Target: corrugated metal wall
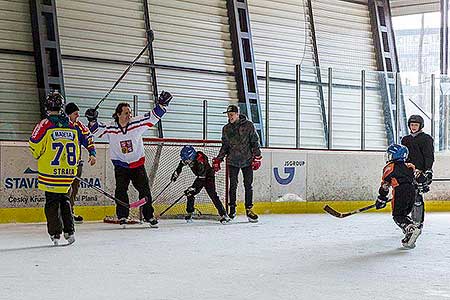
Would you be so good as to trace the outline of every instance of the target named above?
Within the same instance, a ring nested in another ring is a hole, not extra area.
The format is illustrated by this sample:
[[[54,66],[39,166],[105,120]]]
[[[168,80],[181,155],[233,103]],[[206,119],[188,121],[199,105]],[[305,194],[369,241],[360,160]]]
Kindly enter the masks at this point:
[[[202,138],[202,104],[204,99],[208,100],[208,138],[217,139],[221,137],[221,129],[227,121],[226,116],[222,114],[228,104],[237,102],[237,93],[235,79],[232,74],[234,70],[226,4],[226,0],[149,0],[149,8],[152,27],[155,33],[154,49],[155,55],[155,63],[182,68],[189,68],[200,69],[205,71],[201,73],[191,70],[157,69],[159,91],[163,89],[173,92],[174,99],[170,107],[170,113],[164,118],[164,136],[182,138]],[[215,74],[206,71],[216,71]]]
[[[387,143],[385,129],[383,111],[383,102],[380,95],[376,69],[376,59],[368,9],[366,5],[341,1],[313,0],[313,9],[319,56],[322,73],[326,79],[327,73],[326,68],[333,67],[333,83],[345,85],[349,87],[333,87],[333,147],[341,149],[358,149],[360,144],[360,117],[361,111],[360,72],[363,68],[367,71],[366,78],[366,148],[371,149],[385,149]]]
[[[24,140],[28,139],[34,126],[40,119],[37,85],[36,82],[34,60],[33,56],[29,55],[7,54],[0,52],[0,139],[11,139]],[[33,48],[29,2],[28,0],[24,0],[10,1],[0,0],[0,48],[7,50],[16,50],[32,52]]]
[[[145,29],[142,1],[138,0],[98,0],[94,1],[72,0],[57,0],[57,11],[61,51],[63,58],[63,69],[67,102],[77,102],[82,112],[89,107],[94,107],[97,102],[105,95],[128,66],[127,64],[117,64],[105,61],[93,62],[75,59],[74,56],[131,62],[146,44]],[[139,100],[139,113],[141,114],[150,110],[153,106],[153,100],[150,68],[143,66],[134,66],[124,79],[103,103],[99,110],[101,118],[105,121],[109,121],[114,110],[119,102],[127,102],[132,104],[133,95],[137,95]],[[148,63],[148,56],[146,52],[138,62]],[[147,135],[156,136],[156,129],[152,128]]]
[[[265,76],[265,61],[270,61],[270,77],[274,79],[270,83],[270,102],[269,113],[270,133],[269,138],[270,146],[279,147],[295,147],[296,93],[295,80],[295,64],[302,64],[301,80],[313,82],[317,81],[314,68],[313,53],[309,26],[304,1],[294,0],[281,0],[277,1],[261,0],[248,0],[255,57],[257,68],[257,76]],[[325,142],[321,111],[317,86],[311,85],[301,85],[301,147],[320,148],[325,147]],[[258,83],[263,113],[265,119],[265,79],[259,79]]]

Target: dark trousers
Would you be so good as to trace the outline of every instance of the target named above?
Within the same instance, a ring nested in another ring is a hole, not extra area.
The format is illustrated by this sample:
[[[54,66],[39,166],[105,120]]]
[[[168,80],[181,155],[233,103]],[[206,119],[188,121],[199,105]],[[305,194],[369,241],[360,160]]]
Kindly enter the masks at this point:
[[[415,195],[416,195],[414,186],[411,184],[402,184],[394,188],[392,203],[392,215],[395,222],[398,226],[404,230],[408,225],[413,223],[411,219],[408,215],[412,212],[415,200]]]
[[[152,200],[149,185],[149,180],[143,165],[136,168],[125,168],[117,166],[114,167],[116,184],[115,197],[124,202],[129,204],[129,199],[127,193],[130,181],[139,193],[139,200],[147,196],[147,203],[142,206],[142,210],[143,216],[145,220],[149,220],[154,217],[154,210],[152,204]],[[118,218],[128,218],[129,214],[129,208],[119,204],[116,204],[116,214]]]
[[[215,177],[209,177],[205,178],[196,178],[192,185],[195,191],[191,193],[187,196],[187,202],[186,213],[193,213],[194,209],[195,195],[197,195],[201,190],[204,187],[208,195],[212,201],[217,210],[219,215],[222,216],[226,214],[225,209],[217,194],[216,190],[215,181]]]
[[[45,194],[46,200],[44,209],[47,221],[47,227],[49,235],[60,235],[62,232],[71,234],[75,231],[74,226],[74,222],[68,195],[63,193],[55,193],[46,191]]]
[[[238,179],[239,170],[242,170],[244,182],[245,194],[245,209],[249,209],[253,207],[253,191],[252,187],[253,179],[253,170],[251,166],[246,167],[242,168],[232,166],[228,166],[229,170],[229,180],[230,184],[229,189],[229,207],[236,207],[236,193],[237,189]]]
[[[80,183],[80,181],[79,180],[75,178],[72,183],[71,187],[69,191],[69,198],[72,210],[72,214],[73,213],[73,209],[77,194],[79,189]],[[78,165],[77,172],[76,176],[81,177],[82,173],[82,163]]]

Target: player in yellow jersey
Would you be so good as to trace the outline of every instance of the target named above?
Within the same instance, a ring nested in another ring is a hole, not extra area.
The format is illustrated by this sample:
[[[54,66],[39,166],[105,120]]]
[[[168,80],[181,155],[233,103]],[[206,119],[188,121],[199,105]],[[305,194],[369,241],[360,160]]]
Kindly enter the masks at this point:
[[[60,93],[56,92],[52,92],[47,96],[45,105],[48,112],[48,117],[39,122],[35,127],[29,141],[29,146],[34,158],[38,159],[38,188],[45,192],[46,201],[45,206],[45,213],[47,220],[47,228],[51,239],[55,245],[58,245],[61,234],[64,232],[64,236],[70,245],[75,241],[74,230],[74,222],[68,195],[67,194],[70,187],[76,174],[77,170],[78,161],[80,157],[80,139],[84,138],[66,116],[60,113],[63,105],[64,99]]]

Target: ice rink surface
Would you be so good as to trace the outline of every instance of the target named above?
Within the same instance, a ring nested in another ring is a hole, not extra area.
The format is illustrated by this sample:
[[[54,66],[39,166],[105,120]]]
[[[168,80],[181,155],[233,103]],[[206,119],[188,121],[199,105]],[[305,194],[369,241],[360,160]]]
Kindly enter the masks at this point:
[[[188,225],[182,220],[161,220],[159,229],[144,228],[139,225],[122,230],[119,225],[97,223],[77,224],[76,243],[66,247],[51,247],[44,224],[0,225],[0,299],[170,299],[353,299],[450,299],[450,213],[427,214],[425,229],[414,250],[402,250],[400,242],[402,235],[389,214],[369,214],[365,213],[339,220],[326,214],[308,215],[262,215],[259,223],[250,225],[242,215],[233,224],[225,225],[212,221],[198,221]]]

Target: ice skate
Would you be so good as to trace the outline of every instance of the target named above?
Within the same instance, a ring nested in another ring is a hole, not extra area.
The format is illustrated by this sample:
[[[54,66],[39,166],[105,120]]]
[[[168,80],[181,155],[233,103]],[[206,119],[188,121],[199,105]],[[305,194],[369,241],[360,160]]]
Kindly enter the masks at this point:
[[[119,221],[119,223],[122,227],[123,228],[125,229],[127,224],[128,224],[128,219],[126,218],[120,218]]]
[[[59,245],[60,235],[58,234],[54,235],[51,235],[50,238],[53,243],[54,246],[58,246]]]
[[[246,209],[246,214],[249,222],[254,223],[258,222],[258,215],[251,210],[253,209]]]
[[[158,228],[158,220],[156,218],[152,217],[151,219],[143,221],[146,223],[148,223],[151,228]]]
[[[83,218],[81,215],[74,215],[74,223],[77,224],[82,224],[84,219]]]
[[[64,238],[67,240],[68,244],[69,245],[74,243],[75,242],[75,238],[74,233],[64,233]]]
[[[228,215],[231,220],[235,218],[236,216],[236,207],[234,206],[230,206],[229,209],[229,213]]]
[[[421,233],[421,230],[417,225],[413,224],[409,224],[405,229],[406,233],[404,238],[402,240],[402,245],[406,248],[411,249],[415,248],[415,243],[417,239]]]
[[[225,224],[229,223],[231,220],[231,218],[226,214],[222,216],[221,216],[219,220],[220,223]]]
[[[185,217],[186,222],[188,223],[192,223],[193,221],[193,214],[191,213],[187,213]]]

